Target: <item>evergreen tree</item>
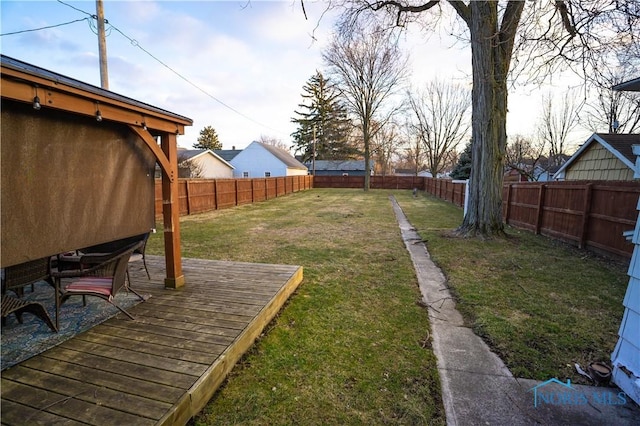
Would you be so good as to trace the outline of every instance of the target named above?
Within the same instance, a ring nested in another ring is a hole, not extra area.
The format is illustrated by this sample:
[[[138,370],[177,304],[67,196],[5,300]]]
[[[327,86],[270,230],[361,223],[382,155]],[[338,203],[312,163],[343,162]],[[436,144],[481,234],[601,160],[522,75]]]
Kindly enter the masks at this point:
[[[471,173],[472,157],[472,141],[469,141],[460,156],[458,162],[450,174],[450,178],[458,180],[464,180],[469,179]]]
[[[316,159],[324,160],[353,158],[359,154],[358,150],[349,143],[349,136],[352,126],[347,114],[346,109],[339,100],[339,93],[329,80],[324,78],[321,72],[317,71],[307,82],[303,87],[303,103],[298,105],[303,111],[293,111],[298,115],[290,120],[298,125],[298,129],[292,134],[295,152],[301,154],[303,162],[313,159],[314,146],[313,142],[315,129],[315,145]]]
[[[196,144],[194,144],[194,148],[199,149],[219,150],[222,149],[222,144],[219,140],[217,133],[212,126],[207,126],[201,130]]]

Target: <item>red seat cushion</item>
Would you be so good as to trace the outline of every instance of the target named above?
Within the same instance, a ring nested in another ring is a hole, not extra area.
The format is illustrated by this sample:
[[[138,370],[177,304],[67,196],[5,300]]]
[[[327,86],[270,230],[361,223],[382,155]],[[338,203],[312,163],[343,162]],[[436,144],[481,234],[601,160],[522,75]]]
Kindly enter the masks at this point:
[[[86,277],[73,282],[65,287],[65,291],[72,293],[75,292],[81,293],[91,292],[101,294],[105,296],[111,296],[112,282],[112,278],[90,277]]]

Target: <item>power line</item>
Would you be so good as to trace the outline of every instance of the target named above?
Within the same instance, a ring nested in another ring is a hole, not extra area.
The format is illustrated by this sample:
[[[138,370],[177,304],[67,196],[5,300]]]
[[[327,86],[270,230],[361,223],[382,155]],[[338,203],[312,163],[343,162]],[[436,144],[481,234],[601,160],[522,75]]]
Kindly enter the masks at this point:
[[[5,33],[0,34],[0,37],[5,36],[20,34],[24,33],[44,30],[63,26],[72,24],[78,22],[85,21],[89,21],[89,18],[81,18],[83,19],[79,19],[67,22],[49,26],[42,27],[31,29],[22,30],[13,32]]]
[[[133,46],[137,47],[153,59],[193,87],[231,111],[254,123],[278,133],[285,134],[281,131],[259,122],[227,104],[206,91],[175,70],[141,46],[137,40],[133,39],[105,19],[105,24],[119,33],[128,40]],[[90,17],[94,20],[97,19],[97,16],[64,2],[60,0],[57,0],[57,2],[69,7]],[[92,23],[90,20],[90,27]]]
[[[109,26],[126,38],[133,46],[137,47],[160,64],[193,87],[207,96],[233,112],[254,123],[276,132],[284,134],[285,133],[259,122],[227,104],[200,87],[158,58],[141,46],[137,40],[131,38],[125,34],[119,29],[112,24],[109,24]]]
[[[90,16],[88,17],[96,18],[96,15],[94,15],[78,8],[74,6],[64,2],[60,0],[57,0],[57,2],[69,7],[84,14]]]

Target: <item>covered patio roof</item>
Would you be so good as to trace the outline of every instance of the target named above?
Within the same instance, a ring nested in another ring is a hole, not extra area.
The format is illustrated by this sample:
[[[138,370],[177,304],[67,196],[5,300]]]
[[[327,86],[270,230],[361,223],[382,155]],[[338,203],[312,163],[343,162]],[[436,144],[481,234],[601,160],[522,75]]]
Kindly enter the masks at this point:
[[[627,91],[640,92],[640,77],[633,79],[613,86],[613,90],[620,91]]]
[[[151,152],[163,171],[162,178],[164,232],[166,267],[167,274],[165,285],[173,288],[182,286],[184,282],[181,263],[178,194],[177,135],[184,134],[184,128],[193,124],[191,119],[71,78],[0,54],[1,70],[1,79],[0,92],[2,100],[32,105],[37,112],[49,110],[85,117],[93,117],[98,122],[123,124],[133,137],[141,140]],[[3,141],[7,150],[9,142]]]

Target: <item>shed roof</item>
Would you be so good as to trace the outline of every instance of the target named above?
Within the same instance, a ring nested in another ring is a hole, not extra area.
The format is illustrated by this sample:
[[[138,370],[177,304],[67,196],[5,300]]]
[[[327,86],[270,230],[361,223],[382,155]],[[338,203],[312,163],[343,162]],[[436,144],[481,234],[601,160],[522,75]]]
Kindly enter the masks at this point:
[[[275,146],[256,141],[252,142],[259,145],[260,145],[288,167],[294,169],[309,170],[306,166],[297,160],[289,153],[283,149],[279,148]]]
[[[635,171],[635,156],[632,151],[632,145],[636,145],[640,144],[640,134],[616,134],[594,133],[557,171],[556,175],[564,171],[572,164],[579,159],[584,152],[594,143],[599,143],[610,152],[631,169]]]

